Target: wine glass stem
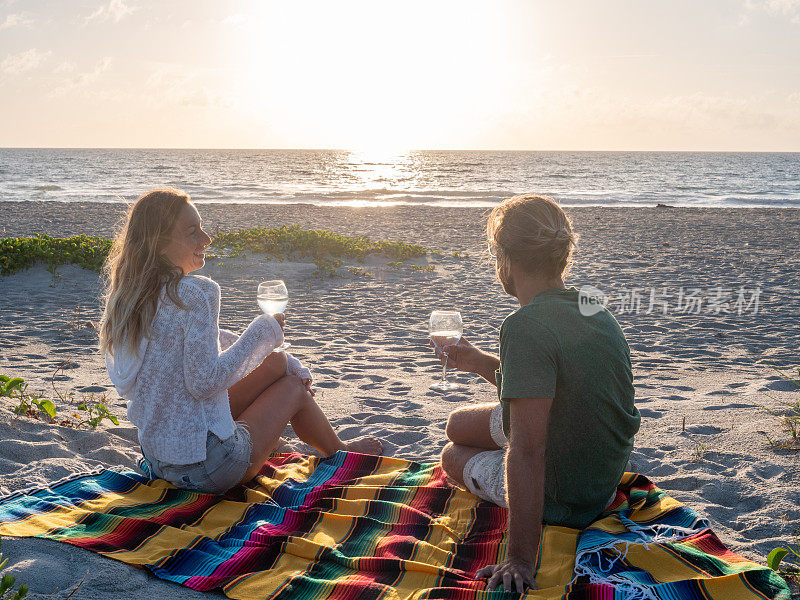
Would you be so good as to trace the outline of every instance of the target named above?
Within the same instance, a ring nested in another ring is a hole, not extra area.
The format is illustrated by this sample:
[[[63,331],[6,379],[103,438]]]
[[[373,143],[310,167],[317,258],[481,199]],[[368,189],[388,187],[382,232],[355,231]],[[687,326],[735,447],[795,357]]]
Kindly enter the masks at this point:
[[[448,355],[447,353],[443,353],[444,357],[443,364],[442,377],[441,381],[443,385],[447,383],[446,378]]]

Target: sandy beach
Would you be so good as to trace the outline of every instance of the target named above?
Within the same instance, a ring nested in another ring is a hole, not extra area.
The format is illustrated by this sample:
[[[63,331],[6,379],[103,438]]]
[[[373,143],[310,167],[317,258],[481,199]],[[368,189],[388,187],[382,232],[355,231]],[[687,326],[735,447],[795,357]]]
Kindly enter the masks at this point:
[[[800,269],[800,211],[795,209],[609,208],[567,208],[581,239],[568,285],[591,285],[604,292],[630,343],[638,408],[643,416],[630,466],[709,519],[718,535],[733,551],[761,563],[772,548],[791,542],[791,525],[800,521],[800,462],[798,452],[772,448],[766,438],[783,439],[778,420],[764,408],[779,409],[781,401],[797,401],[800,390],[774,369],[797,376],[800,360],[798,273]],[[210,233],[260,226],[295,225],[378,239],[412,241],[438,253],[395,267],[378,258],[344,264],[341,277],[318,279],[313,262],[281,262],[258,255],[211,259],[201,272],[222,286],[222,325],[240,331],[259,313],[254,290],[261,279],[284,278],[291,292],[286,329],[292,352],[314,372],[317,399],[344,440],[368,434],[383,438],[388,455],[434,461],[445,442],[444,429],[448,412],[462,405],[496,400],[494,389],[474,376],[451,373],[464,388],[446,397],[427,389],[441,369],[428,345],[427,320],[430,310],[454,308],[462,312],[466,338],[496,352],[500,323],[517,305],[505,295],[486,264],[484,235],[485,209],[408,206],[380,208],[200,204],[199,209]],[[96,430],[71,429],[13,415],[9,399],[0,400],[0,491],[5,493],[102,466],[134,467],[138,452],[136,430],[125,418],[125,407],[108,378],[92,325],[99,317],[100,277],[75,266],[60,266],[55,274],[39,266],[0,279],[0,374],[25,378],[31,391],[42,390],[65,415],[89,395],[104,396],[121,425],[104,424]],[[4,538],[1,552],[10,559],[7,570],[31,588],[30,598],[63,598],[89,573],[74,598],[208,597],[87,551],[45,540]],[[38,202],[1,202],[0,236],[113,234],[125,208],[122,204]],[[283,450],[311,451],[287,429]]]

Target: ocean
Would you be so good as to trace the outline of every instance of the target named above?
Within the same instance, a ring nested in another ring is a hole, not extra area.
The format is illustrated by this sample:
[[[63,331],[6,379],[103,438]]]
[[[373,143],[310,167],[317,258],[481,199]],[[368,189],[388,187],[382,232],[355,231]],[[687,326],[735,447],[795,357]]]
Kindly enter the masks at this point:
[[[397,154],[320,150],[63,149],[28,149],[0,148],[0,201],[79,201],[128,202],[149,189],[169,185],[187,191],[197,203],[304,203],[320,205],[373,206],[401,204],[451,206],[490,206],[511,195],[528,192],[547,195],[566,205],[651,206],[661,203],[676,206],[734,207],[800,207],[800,153],[604,152],[414,151]]]

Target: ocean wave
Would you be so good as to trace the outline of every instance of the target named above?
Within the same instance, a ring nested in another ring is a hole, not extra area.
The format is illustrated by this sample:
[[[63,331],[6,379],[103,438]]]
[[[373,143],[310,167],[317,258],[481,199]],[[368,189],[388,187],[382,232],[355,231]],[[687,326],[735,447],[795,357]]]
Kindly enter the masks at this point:
[[[371,156],[369,164],[348,158],[352,154],[338,151],[118,150],[0,149],[0,201],[55,200],[69,202],[126,202],[159,185],[172,185],[187,190],[195,200],[202,202],[384,206],[405,205],[490,206],[519,192],[534,192],[553,197],[562,204],[572,206],[654,206],[659,203],[681,206],[726,207],[800,206],[800,154],[715,153],[677,153],[483,152],[417,151],[396,160]]]

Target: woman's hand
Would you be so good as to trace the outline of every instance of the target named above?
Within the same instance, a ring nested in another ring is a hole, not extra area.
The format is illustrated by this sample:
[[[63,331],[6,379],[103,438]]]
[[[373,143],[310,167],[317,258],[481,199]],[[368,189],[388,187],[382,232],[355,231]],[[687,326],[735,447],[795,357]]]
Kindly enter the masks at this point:
[[[312,397],[315,396],[315,392],[312,388],[311,386],[312,382],[312,379],[303,379],[302,382],[304,385],[306,389],[311,395]]]
[[[278,313],[274,315],[273,316],[273,317],[278,323],[282,330],[286,329],[285,328],[285,315],[282,313]]]
[[[452,367],[460,370],[478,374],[490,380],[494,379],[494,371],[499,367],[499,360],[490,354],[484,352],[472,344],[462,336],[458,343],[441,349],[437,347],[431,341],[431,345],[434,346],[437,357],[443,360],[445,351],[448,356],[448,367]]]

